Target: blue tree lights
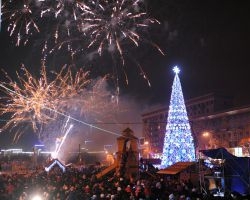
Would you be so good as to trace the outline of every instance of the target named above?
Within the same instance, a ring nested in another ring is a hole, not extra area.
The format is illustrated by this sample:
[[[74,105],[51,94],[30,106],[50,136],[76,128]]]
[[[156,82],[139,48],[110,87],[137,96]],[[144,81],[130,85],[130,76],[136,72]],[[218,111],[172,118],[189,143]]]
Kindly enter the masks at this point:
[[[166,132],[165,134],[163,150],[161,166],[164,168],[179,162],[194,161],[195,159],[195,149],[192,135],[187,113],[183,95],[180,80],[178,75],[180,71],[176,65],[173,69],[175,73],[174,81],[173,82],[170,102],[167,121]]]

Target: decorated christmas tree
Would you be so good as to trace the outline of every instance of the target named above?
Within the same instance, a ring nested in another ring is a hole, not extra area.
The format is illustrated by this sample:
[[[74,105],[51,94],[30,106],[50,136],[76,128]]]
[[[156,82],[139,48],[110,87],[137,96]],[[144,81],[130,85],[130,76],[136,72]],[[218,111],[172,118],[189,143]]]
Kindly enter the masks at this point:
[[[169,108],[167,121],[166,132],[165,134],[163,150],[161,166],[164,168],[179,162],[194,161],[195,159],[195,149],[192,135],[187,113],[183,95],[180,80],[178,74],[180,71],[178,67],[174,67],[173,71],[175,72],[175,76],[174,81],[172,86],[172,90]]]

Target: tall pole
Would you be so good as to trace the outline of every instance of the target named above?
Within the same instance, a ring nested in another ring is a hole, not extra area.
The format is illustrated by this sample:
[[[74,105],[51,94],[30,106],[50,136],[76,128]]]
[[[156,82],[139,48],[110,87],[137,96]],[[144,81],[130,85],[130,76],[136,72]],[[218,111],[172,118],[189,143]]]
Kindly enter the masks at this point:
[[[81,149],[81,144],[79,144],[78,156],[79,162],[80,164],[82,162],[82,158]]]
[[[0,30],[1,32],[1,28],[2,18],[2,0],[0,0]]]

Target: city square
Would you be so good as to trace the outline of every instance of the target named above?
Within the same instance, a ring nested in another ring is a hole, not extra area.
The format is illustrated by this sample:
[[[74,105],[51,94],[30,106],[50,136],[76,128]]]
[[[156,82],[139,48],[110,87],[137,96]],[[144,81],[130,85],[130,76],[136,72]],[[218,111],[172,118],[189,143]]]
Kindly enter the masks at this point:
[[[1,1],[0,64],[1,71],[0,92],[0,199],[36,200],[105,199],[165,200],[212,199],[249,199],[250,193],[250,101],[248,77],[248,55],[250,31],[249,14],[248,10],[250,6],[248,2],[237,3],[232,1],[211,2],[148,0],[102,0],[98,1],[80,0],[13,0]]]

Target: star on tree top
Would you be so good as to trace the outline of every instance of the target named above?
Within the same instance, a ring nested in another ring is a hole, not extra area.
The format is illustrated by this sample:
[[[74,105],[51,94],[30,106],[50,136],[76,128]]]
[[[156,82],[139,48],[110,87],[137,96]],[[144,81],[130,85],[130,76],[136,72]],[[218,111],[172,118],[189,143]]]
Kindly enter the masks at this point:
[[[176,65],[173,69],[173,70],[177,75],[180,71],[180,70]]]

